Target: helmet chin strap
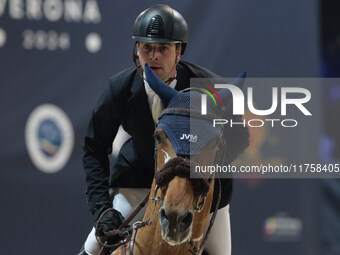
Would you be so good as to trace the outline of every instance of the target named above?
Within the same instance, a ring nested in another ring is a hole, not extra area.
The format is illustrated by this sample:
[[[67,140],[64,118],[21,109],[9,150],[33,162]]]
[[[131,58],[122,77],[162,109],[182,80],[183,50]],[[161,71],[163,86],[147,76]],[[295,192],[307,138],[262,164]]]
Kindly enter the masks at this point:
[[[143,80],[147,81],[146,78],[144,78],[142,73],[137,63],[137,59],[139,58],[137,54],[136,53],[136,45],[138,44],[137,40],[134,45],[133,54],[133,63],[137,71]]]
[[[139,58],[137,54],[136,53],[136,45],[138,44],[137,40],[134,45],[133,54],[133,63],[137,71],[141,77],[141,78],[147,82],[146,78],[144,77],[142,72],[139,67],[137,63],[137,59]],[[175,79],[177,79],[177,70],[178,58],[176,54],[176,57],[174,67],[176,69],[176,73],[175,76],[171,77],[165,81],[164,82],[168,84],[169,84]]]
[[[179,61],[178,60],[178,56],[176,55],[175,63],[173,68],[175,69],[175,76],[169,78],[168,80],[164,81],[165,83],[169,84],[175,79],[177,79],[178,74],[177,69],[177,65]]]

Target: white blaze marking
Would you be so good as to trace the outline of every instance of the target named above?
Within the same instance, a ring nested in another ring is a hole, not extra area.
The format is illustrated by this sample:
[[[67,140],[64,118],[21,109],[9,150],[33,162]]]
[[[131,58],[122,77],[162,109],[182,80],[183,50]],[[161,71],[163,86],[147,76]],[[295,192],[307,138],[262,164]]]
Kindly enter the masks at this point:
[[[165,154],[164,157],[164,163],[166,163],[170,160],[170,156],[165,150],[161,149],[161,151]]]

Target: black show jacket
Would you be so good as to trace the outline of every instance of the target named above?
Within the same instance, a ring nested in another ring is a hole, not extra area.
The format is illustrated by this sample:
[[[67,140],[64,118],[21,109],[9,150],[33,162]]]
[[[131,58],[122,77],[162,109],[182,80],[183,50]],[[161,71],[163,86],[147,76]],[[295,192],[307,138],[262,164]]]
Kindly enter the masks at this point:
[[[153,135],[155,128],[142,79],[135,68],[129,68],[111,77],[109,85],[100,98],[93,111],[83,147],[85,152],[83,162],[86,175],[88,201],[94,213],[95,208],[104,204],[112,206],[108,191],[110,187],[150,188],[154,173],[154,144]],[[241,127],[225,128],[224,133],[227,143],[227,148],[224,152],[227,164],[231,162],[248,146],[249,136],[248,128]],[[190,86],[190,78],[219,77],[208,70],[188,62],[181,61],[178,65],[176,90],[181,90]],[[120,151],[115,164],[110,172],[108,155],[112,153],[112,143],[121,124],[131,138],[125,142]],[[232,179],[221,179],[222,185],[222,196],[220,208],[230,203],[232,188]]]

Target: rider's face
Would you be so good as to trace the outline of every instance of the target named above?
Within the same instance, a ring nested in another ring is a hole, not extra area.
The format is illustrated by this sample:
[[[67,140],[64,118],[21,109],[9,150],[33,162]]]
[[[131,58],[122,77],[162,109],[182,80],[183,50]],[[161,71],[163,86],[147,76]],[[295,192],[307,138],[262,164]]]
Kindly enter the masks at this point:
[[[150,43],[138,42],[137,52],[141,65],[144,69],[145,62],[149,65],[153,71],[161,80],[165,81],[174,76],[176,72],[176,65],[180,58],[181,47],[176,48],[176,43],[166,43],[162,44],[156,43]]]

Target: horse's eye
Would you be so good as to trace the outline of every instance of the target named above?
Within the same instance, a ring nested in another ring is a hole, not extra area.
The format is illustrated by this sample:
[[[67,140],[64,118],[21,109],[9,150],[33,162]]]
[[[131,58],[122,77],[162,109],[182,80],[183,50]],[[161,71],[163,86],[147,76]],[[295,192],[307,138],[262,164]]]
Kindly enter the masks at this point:
[[[160,144],[162,141],[162,137],[160,133],[159,132],[155,132],[154,137],[155,140],[157,144]]]

